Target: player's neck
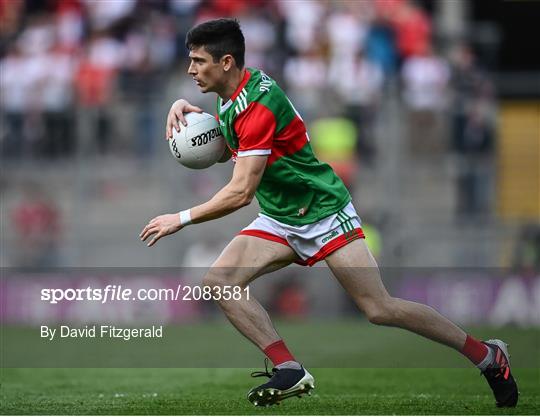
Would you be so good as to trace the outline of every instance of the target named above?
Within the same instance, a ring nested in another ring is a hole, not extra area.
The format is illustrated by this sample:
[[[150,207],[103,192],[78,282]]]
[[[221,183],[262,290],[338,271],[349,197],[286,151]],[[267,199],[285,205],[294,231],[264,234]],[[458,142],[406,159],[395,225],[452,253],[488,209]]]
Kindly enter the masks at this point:
[[[227,79],[224,84],[223,90],[217,92],[224,102],[226,102],[230,99],[241,83],[244,77],[245,73],[245,68],[239,69],[235,68],[230,71]]]

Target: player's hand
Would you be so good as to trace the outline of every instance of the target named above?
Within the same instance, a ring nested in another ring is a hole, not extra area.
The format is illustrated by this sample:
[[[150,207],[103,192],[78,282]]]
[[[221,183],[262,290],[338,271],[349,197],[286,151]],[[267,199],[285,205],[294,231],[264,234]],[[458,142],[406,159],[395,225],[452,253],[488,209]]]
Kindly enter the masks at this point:
[[[192,105],[184,99],[179,99],[173,103],[167,117],[166,126],[166,139],[169,140],[172,136],[174,127],[179,133],[180,129],[180,125],[179,122],[186,126],[188,126],[183,113],[196,112],[201,113],[203,110],[197,106]]]
[[[145,226],[139,236],[144,243],[149,237],[154,236],[148,243],[148,247],[152,246],[161,238],[179,231],[183,227],[180,222],[180,218],[178,213],[174,214],[165,214],[154,218]]]

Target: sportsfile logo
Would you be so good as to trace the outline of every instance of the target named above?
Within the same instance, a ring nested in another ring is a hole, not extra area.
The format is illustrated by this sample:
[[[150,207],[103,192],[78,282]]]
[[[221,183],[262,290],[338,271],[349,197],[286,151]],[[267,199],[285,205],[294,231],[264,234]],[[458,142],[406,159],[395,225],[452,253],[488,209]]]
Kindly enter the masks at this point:
[[[205,145],[217,137],[223,134],[222,133],[220,126],[210,130],[192,138],[191,139],[191,145],[192,147]]]
[[[328,235],[323,238],[322,241],[323,244],[327,242],[333,238],[339,235],[338,231],[334,230]]]
[[[178,284],[177,286],[169,288],[142,288],[134,289],[121,285],[109,284],[102,288],[100,287],[95,288],[91,286],[84,288],[45,288],[41,289],[40,299],[51,304],[57,304],[63,301],[94,301],[103,304],[110,302],[119,301],[123,302],[132,301],[196,301],[203,300],[205,301],[222,299],[226,301],[232,300],[237,301],[245,297],[249,300],[249,287],[232,286],[228,285],[222,286],[194,286]]]

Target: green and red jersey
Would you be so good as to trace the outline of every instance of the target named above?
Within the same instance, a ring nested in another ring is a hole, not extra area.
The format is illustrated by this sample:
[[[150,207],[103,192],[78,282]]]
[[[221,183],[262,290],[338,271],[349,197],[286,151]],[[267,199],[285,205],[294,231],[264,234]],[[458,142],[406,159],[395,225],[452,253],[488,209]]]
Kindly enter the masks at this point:
[[[318,161],[313,153],[304,123],[283,91],[276,83],[262,71],[247,67],[244,78],[231,98],[225,103],[218,96],[217,111],[218,119],[227,143],[233,154],[233,158],[255,155],[268,155],[267,165],[256,194],[261,209],[261,213],[285,224],[296,226],[314,223],[342,209],[351,199],[349,192],[341,180],[328,164]]]

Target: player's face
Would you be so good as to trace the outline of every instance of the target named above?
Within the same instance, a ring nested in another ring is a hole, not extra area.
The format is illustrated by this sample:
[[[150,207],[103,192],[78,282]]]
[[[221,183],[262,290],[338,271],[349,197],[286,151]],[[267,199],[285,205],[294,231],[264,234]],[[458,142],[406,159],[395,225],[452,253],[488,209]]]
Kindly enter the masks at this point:
[[[189,54],[190,60],[190,65],[188,69],[188,74],[191,75],[202,93],[211,92],[216,92],[223,83],[224,70],[220,61],[216,63],[208,52],[202,47],[191,49]]]

